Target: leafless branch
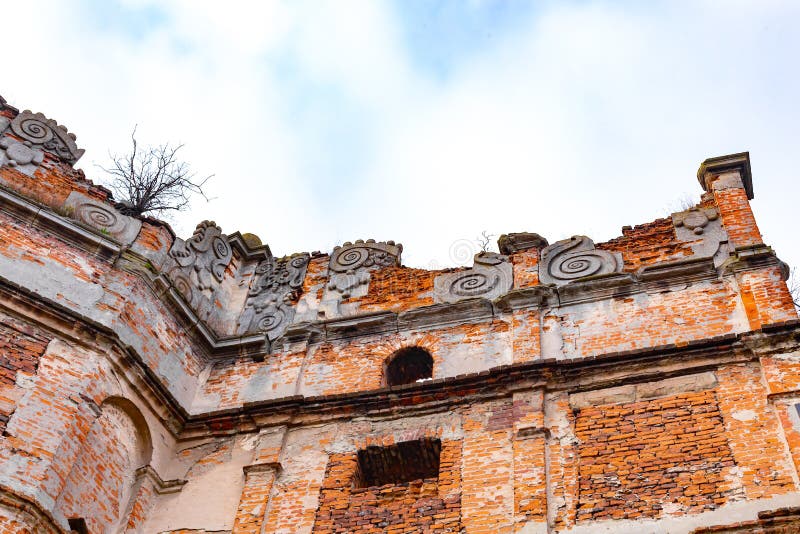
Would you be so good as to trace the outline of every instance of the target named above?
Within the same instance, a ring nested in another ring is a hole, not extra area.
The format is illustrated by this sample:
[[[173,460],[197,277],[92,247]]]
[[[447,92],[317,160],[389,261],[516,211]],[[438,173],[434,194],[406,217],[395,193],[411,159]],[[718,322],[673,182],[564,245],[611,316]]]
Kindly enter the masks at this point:
[[[487,252],[490,243],[492,239],[496,235],[487,233],[485,230],[481,232],[481,236],[477,237],[476,240],[480,247],[482,252]]]
[[[800,274],[795,266],[790,271],[790,275],[787,281],[788,288],[792,297],[795,307],[800,313]]]
[[[667,215],[669,215],[674,212],[680,212],[688,210],[696,206],[697,202],[693,196],[687,193],[682,193],[679,197],[675,199],[663,208]]]
[[[112,177],[108,185],[120,201],[120,206],[126,213],[137,215],[147,213],[162,216],[172,211],[180,211],[187,208],[193,195],[197,194],[208,200],[203,187],[213,175],[198,179],[188,164],[178,159],[178,153],[183,146],[166,144],[140,148],[136,138],[136,126],[131,135],[132,147],[130,152],[122,156],[109,154],[112,162],[111,167],[100,167]]]

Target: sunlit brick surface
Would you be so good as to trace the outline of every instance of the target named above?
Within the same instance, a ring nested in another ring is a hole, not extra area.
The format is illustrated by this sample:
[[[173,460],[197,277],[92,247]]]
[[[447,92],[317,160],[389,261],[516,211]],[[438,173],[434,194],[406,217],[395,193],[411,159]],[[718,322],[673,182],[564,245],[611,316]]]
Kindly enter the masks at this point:
[[[85,521],[90,533],[250,534],[389,533],[792,532],[800,531],[800,411],[800,325],[785,280],[785,267],[763,242],[748,200],[749,155],[737,154],[704,162],[700,178],[704,191],[696,205],[651,222],[622,228],[622,235],[601,244],[586,236],[550,242],[535,234],[517,232],[502,239],[503,254],[481,251],[469,266],[431,271],[402,265],[402,247],[391,241],[356,240],[331,251],[275,258],[267,248],[206,220],[192,236],[177,237],[164,222],[121,214],[105,190],[91,183],[51,145],[39,144],[6,127],[22,113],[0,102],[0,135],[6,144],[27,142],[44,153],[40,164],[0,165],[0,533],[65,533],[70,519]],[[388,387],[386,370],[393,353],[416,346],[432,356],[432,376]],[[438,472],[431,457],[402,473],[411,456],[399,444],[441,443]],[[359,450],[377,452],[373,484],[357,470]],[[50,131],[58,125],[30,115]]]

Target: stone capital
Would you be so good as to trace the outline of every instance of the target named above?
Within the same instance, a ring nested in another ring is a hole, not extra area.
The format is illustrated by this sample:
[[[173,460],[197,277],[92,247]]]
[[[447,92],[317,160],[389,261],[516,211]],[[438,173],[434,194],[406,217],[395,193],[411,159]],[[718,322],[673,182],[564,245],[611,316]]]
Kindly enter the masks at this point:
[[[711,191],[716,189],[713,184],[717,178],[724,174],[738,172],[741,183],[738,187],[744,188],[748,199],[754,199],[749,152],[744,152],[728,155],[709,158],[702,162],[697,173],[698,180],[705,191]],[[720,188],[731,188],[729,186]]]

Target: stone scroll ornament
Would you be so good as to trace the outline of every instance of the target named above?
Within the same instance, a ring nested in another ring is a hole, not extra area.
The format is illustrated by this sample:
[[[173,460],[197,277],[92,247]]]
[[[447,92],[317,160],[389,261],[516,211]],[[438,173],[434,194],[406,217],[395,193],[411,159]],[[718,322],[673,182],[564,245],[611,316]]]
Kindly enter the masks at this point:
[[[585,236],[574,236],[570,239],[559,241],[545,248],[542,252],[540,266],[540,280],[542,284],[553,284],[560,286],[586,277],[621,272],[623,264],[621,254],[596,249],[593,241]]]
[[[350,272],[361,268],[384,267],[395,265],[399,265],[402,246],[393,241],[381,242],[370,240],[358,240],[354,243],[347,242],[342,246],[335,247],[330,260],[329,269],[333,272]]]
[[[247,334],[259,332],[264,333],[271,339],[279,337],[293,320],[294,308],[290,302],[296,298],[305,278],[310,256],[306,252],[278,259],[269,258],[261,261],[256,268],[254,278],[249,290],[244,310],[239,322],[239,334]]]
[[[232,258],[232,251],[226,237],[213,221],[203,221],[197,227],[192,237],[185,241],[177,239],[168,253],[175,265],[168,272],[168,277],[187,303],[197,312],[209,302],[213,292],[223,279],[224,273]]]
[[[65,202],[65,208],[71,212],[71,216],[79,221],[100,231],[121,243],[126,244],[132,243],[137,236],[142,225],[141,220],[123,215],[112,205],[88,197],[76,191],[72,191]]]
[[[24,110],[11,120],[0,116],[0,131],[2,135],[0,142],[4,161],[1,163],[13,166],[40,165],[43,161],[45,152],[51,154],[56,157],[71,165],[77,162],[85,151],[76,146],[76,136],[55,121],[46,117],[42,114]]]
[[[326,289],[343,298],[348,298],[365,293],[370,280],[369,271],[378,268],[391,266],[400,264],[400,256],[403,246],[392,241],[380,242],[370,239],[368,240],[358,240],[354,243],[348,242],[334,248],[329,264],[330,278]]]
[[[434,297],[436,302],[446,302],[450,303],[471,298],[480,298],[493,299],[509,291],[513,285],[513,270],[507,256],[490,252],[481,252],[474,257],[473,267],[466,270],[443,274],[436,277],[434,281]]]

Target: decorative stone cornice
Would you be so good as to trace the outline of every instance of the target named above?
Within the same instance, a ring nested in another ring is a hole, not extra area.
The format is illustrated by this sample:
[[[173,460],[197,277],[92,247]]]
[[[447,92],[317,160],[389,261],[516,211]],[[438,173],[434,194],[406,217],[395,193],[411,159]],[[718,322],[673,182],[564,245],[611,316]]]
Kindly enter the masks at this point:
[[[0,209],[4,210],[13,215],[18,219],[36,228],[57,233],[81,250],[94,256],[110,258],[119,254],[122,249],[121,245],[109,236],[94,228],[88,228],[84,225],[79,224],[67,217],[58,214],[48,207],[21,196],[0,184]]]
[[[698,180],[705,191],[711,191],[713,179],[717,176],[726,172],[737,171],[739,174],[748,199],[754,199],[751,167],[750,163],[749,152],[743,152],[729,155],[710,158],[703,161],[698,170],[697,175]]]
[[[512,395],[524,383],[527,390],[540,388],[549,391],[567,391],[574,393],[648,381],[662,380],[709,371],[725,365],[755,360],[759,356],[747,347],[751,337],[782,337],[796,335],[800,328],[800,321],[774,329],[742,334],[732,334],[690,342],[681,346],[673,344],[572,359],[546,359],[500,366],[481,372],[366,391],[310,397],[296,396],[244,404],[241,409],[233,409],[192,416],[186,422],[183,437],[192,438],[212,434],[233,434],[279,424],[315,424],[360,415],[374,417],[385,415],[396,417],[407,411],[417,415],[442,411],[464,403]]]
[[[105,232],[96,226],[82,224],[0,187],[0,207],[25,222],[60,235],[87,252],[110,261],[120,258],[152,287],[156,294],[164,297],[212,358],[224,358],[245,354],[258,358],[284,344],[299,341],[309,343],[422,328],[435,328],[461,321],[487,320],[495,315],[526,308],[594,301],[651,290],[659,284],[689,282],[716,278],[721,274],[710,257],[695,257],[645,266],[636,273],[603,272],[550,286],[535,286],[519,289],[507,288],[492,301],[482,296],[427,306],[400,313],[384,312],[337,317],[291,324],[291,320],[282,322],[282,329],[271,334],[242,324],[236,336],[219,336],[202,319],[167,275],[144,268],[147,261],[118,242],[117,237],[133,234],[128,230]],[[281,304],[301,282],[309,255],[301,254],[274,261],[267,246],[250,248],[238,233],[224,237],[229,247],[249,261],[275,262],[273,277],[255,278],[251,287],[251,299],[263,294]],[[602,255],[600,264],[608,259],[606,270],[619,268],[619,259],[614,254],[594,248],[588,238],[579,237],[557,243],[545,249],[542,264],[583,262],[587,255]],[[738,250],[720,267],[725,272],[735,272],[775,265],[784,266],[769,247],[761,246]],[[304,264],[292,272],[283,264],[297,260]],[[494,270],[494,265],[478,265],[478,269]],[[503,256],[496,255],[500,260],[500,265],[504,265]]]
[[[20,112],[12,119],[0,116],[0,147],[6,151],[0,163],[15,166],[38,165],[43,161],[42,152],[46,152],[70,165],[75,164],[84,153],[84,149],[79,149],[76,144],[76,136],[68,131],[65,127],[39,113],[34,113],[28,110]],[[3,108],[8,109],[3,101]]]

